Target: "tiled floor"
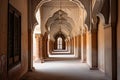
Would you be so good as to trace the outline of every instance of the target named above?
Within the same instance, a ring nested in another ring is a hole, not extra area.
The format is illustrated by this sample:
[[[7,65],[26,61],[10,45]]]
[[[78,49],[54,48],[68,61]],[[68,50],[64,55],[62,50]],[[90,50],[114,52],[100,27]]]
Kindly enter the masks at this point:
[[[35,66],[36,70],[37,71],[31,72],[26,73],[22,79],[23,80],[105,80],[104,75],[105,74],[97,70],[89,70],[89,68],[87,64],[85,63],[81,63],[81,61],[80,60],[76,60],[72,59],[72,60],[67,59],[65,60],[61,60],[63,61],[59,60],[55,61],[55,60],[48,61],[42,64],[40,63],[34,63],[34,68]]]

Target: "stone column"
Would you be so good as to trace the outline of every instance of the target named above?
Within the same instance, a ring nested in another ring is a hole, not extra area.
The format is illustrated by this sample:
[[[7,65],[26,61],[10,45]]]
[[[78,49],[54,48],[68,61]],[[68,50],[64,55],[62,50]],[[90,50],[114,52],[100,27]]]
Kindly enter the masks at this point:
[[[70,53],[72,53],[72,37],[70,40]]]
[[[76,51],[74,51],[77,58],[78,56],[78,36],[75,36],[74,39],[74,46],[75,44],[74,50]]]
[[[84,55],[83,50],[83,34],[81,34],[81,61],[84,62],[84,58],[83,55],[84,57],[83,53]]]
[[[98,69],[98,39],[97,41],[98,37],[98,33],[96,29],[93,29],[91,32],[91,38],[92,42],[91,40],[92,52],[92,61],[91,68],[89,69],[95,70],[93,69]]]
[[[77,36],[73,37],[74,49],[74,54],[76,54],[76,37]]]
[[[40,34],[39,42],[40,44],[39,43],[40,50],[39,48],[40,55],[39,53],[40,56],[40,60],[42,64],[44,62],[43,53],[43,36],[44,35]]]
[[[79,34],[77,37],[77,45],[78,49],[77,47],[78,54],[78,58],[79,56]]]
[[[70,51],[70,40],[68,40],[68,51]]]
[[[71,53],[73,53],[73,41],[71,37]]]
[[[86,44],[87,46],[86,41],[87,41],[86,38],[86,33],[83,33],[83,62],[86,62],[87,57],[86,52]]]
[[[32,45],[33,47],[33,38],[32,34],[33,36],[32,31],[31,29],[28,29],[28,71],[33,71],[34,70],[33,63],[33,55],[32,57],[33,53],[32,49],[33,51],[33,49]]]
[[[78,38],[78,58],[82,59],[81,58],[81,35],[79,35]]]
[[[51,40],[49,40],[49,51],[51,55],[52,53],[52,52],[54,49],[54,42]]]
[[[65,45],[66,43],[65,50],[68,50],[68,42],[69,41],[65,40]]]
[[[48,54],[47,47],[48,35],[46,31],[43,37],[43,55],[44,59],[48,58]]]
[[[57,39],[55,39],[54,44],[54,49],[57,49]]]
[[[36,44],[36,50],[35,61],[38,60],[36,61],[40,60],[40,55],[38,54],[40,54],[39,50],[40,52],[39,48],[40,50],[39,45],[40,45],[39,42],[40,34],[35,34]]]
[[[74,36],[72,39],[72,52],[74,55]]]

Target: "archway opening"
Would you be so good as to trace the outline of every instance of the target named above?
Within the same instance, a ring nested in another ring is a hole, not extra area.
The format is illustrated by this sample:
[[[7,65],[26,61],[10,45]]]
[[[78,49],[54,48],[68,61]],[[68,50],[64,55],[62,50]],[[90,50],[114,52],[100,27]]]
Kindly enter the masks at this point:
[[[57,42],[57,48],[58,50],[62,50],[63,49],[62,44],[63,46],[62,41],[64,40],[60,37],[58,37]]]
[[[33,62],[34,62],[38,61],[40,56],[39,53],[39,40],[41,32],[40,23],[40,12],[39,9],[36,13],[36,17],[37,23],[34,28],[33,33]]]

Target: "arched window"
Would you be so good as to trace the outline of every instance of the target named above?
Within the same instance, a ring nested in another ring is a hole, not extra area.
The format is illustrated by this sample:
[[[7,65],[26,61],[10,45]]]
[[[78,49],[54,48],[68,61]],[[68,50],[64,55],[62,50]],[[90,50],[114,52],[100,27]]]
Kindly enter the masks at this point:
[[[62,49],[62,38],[60,36],[57,40],[57,49]]]

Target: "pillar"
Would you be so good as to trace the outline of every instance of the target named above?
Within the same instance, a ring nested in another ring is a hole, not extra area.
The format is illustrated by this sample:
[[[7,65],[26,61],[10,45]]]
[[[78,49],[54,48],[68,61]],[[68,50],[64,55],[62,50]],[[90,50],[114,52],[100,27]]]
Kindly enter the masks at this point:
[[[70,40],[70,53],[72,53],[72,37]]]
[[[47,32],[46,31],[43,37],[43,55],[44,59],[48,58],[48,49],[47,48],[48,36]]]
[[[44,35],[40,34],[39,41],[39,49],[40,55],[39,53],[40,56],[40,60],[42,64],[44,61],[44,57],[43,53],[44,55],[43,50],[43,36]]]
[[[54,49],[54,42],[52,40],[48,40],[49,42],[49,53],[51,54]]]
[[[79,45],[78,42],[78,36],[75,36],[74,39],[75,50],[74,48],[75,52],[74,50],[75,54],[75,56],[78,57],[78,48],[79,50],[78,45]]]
[[[70,40],[68,40],[68,50],[70,53]]]
[[[91,40],[92,52],[92,59],[91,68],[89,69],[98,69],[98,39],[97,41],[98,37],[98,33],[96,29],[93,29],[91,32],[91,36],[92,42]]]
[[[81,58],[81,35],[79,35],[78,38],[78,58],[82,59]]]
[[[74,55],[74,36],[72,39],[72,52]]]
[[[65,45],[66,43],[65,50],[68,50],[68,40],[65,40]]]
[[[83,33],[83,62],[86,62],[87,57],[86,52],[86,44],[87,46],[86,41],[86,36],[87,38],[86,33],[87,32]]]
[[[76,54],[75,50],[76,51],[75,39],[75,37],[73,37],[73,53]]]
[[[57,39],[55,39],[54,44],[54,48],[56,51],[57,47]]]
[[[81,61],[84,62],[84,58],[83,47],[83,34],[81,34]]]
[[[77,35],[77,57],[79,57],[79,35]]]
[[[40,57],[39,53],[40,54],[39,52],[40,50],[39,49],[39,44],[40,46],[39,42],[40,34],[35,34],[36,44],[36,50],[35,61],[41,59],[38,57]]]
[[[33,37],[32,30],[30,29],[28,29],[28,54],[29,52],[28,57],[28,71],[33,71],[34,70],[33,65],[33,55],[32,57],[33,54],[33,50],[32,52],[33,48],[32,45],[33,47]]]

